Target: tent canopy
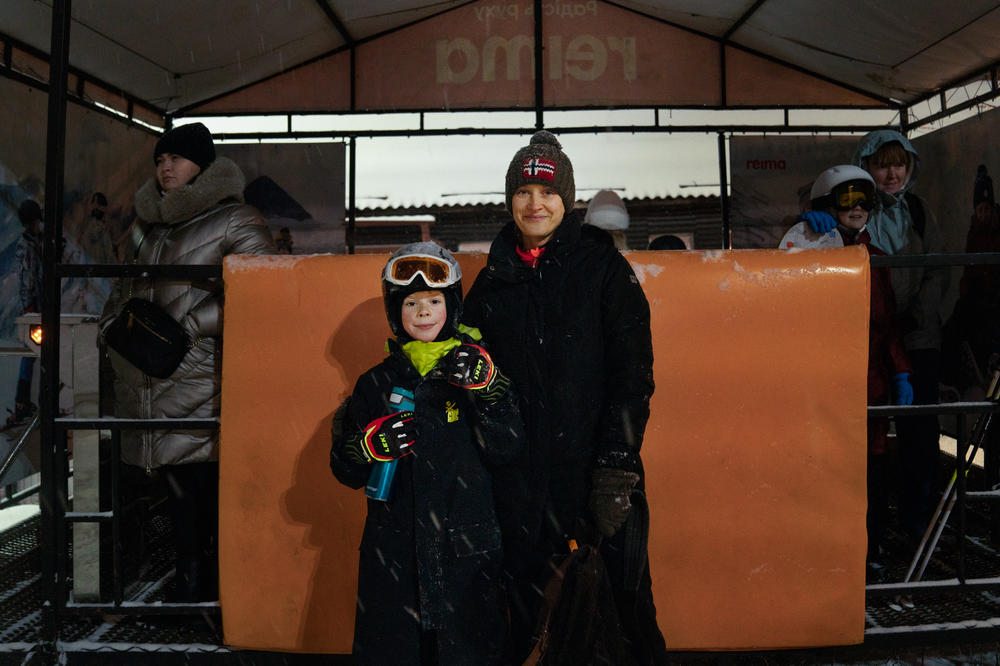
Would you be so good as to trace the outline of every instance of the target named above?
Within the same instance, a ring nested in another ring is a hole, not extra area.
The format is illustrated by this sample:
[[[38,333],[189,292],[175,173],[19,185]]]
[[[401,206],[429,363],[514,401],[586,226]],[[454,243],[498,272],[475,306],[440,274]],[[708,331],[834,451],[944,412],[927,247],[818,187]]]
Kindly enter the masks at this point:
[[[536,85],[534,3],[529,0],[236,0],[165,3],[149,0],[109,3],[78,1],[71,4],[70,73],[88,83],[163,116],[220,113],[621,107],[866,107],[901,108],[930,99],[966,80],[981,78],[992,91],[1000,55],[1000,6],[992,0],[972,0],[948,5],[900,0],[895,2],[794,0],[542,0],[542,85]],[[51,6],[37,0],[8,0],[0,5],[0,36],[15,67],[22,52],[44,61],[49,50]]]

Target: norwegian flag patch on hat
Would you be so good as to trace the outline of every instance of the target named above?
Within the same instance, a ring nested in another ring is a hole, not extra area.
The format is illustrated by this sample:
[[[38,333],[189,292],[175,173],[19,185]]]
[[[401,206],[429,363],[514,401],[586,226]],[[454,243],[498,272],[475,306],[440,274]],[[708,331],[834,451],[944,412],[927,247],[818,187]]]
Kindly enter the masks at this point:
[[[556,163],[552,160],[534,157],[524,159],[522,172],[524,178],[537,178],[549,181],[554,181],[555,175]]]

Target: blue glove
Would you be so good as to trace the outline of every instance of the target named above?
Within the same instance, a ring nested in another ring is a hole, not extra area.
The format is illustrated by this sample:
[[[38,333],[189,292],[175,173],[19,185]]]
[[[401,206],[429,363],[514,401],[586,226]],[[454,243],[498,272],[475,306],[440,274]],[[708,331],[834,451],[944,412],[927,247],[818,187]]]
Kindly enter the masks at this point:
[[[897,406],[904,406],[913,404],[914,394],[913,389],[908,378],[910,374],[909,372],[895,374],[892,380],[892,396],[893,404]]]
[[[829,213],[822,211],[807,211],[800,214],[797,219],[801,221],[806,221],[810,227],[815,233],[824,234],[831,232],[836,228],[837,224],[835,220]]]

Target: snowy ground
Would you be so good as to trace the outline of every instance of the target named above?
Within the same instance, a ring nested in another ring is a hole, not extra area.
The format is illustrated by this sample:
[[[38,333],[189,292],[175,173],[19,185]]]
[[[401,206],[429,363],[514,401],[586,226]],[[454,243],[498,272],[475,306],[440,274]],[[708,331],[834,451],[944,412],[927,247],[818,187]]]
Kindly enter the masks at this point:
[[[23,504],[10,507],[4,509],[0,509],[0,533],[20,523],[33,517],[39,513],[39,506],[36,504]]]

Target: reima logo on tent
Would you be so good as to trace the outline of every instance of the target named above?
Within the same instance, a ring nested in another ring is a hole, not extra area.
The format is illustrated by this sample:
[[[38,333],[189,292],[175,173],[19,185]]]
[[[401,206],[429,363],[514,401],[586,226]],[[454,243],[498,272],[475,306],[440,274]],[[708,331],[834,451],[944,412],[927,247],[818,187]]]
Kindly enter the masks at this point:
[[[746,170],[786,170],[786,161],[782,159],[774,160],[768,159],[764,160],[754,159],[748,159],[746,162]]]
[[[483,82],[496,81],[498,53],[503,52],[501,64],[505,64],[505,78],[509,81],[521,80],[523,60],[527,77],[534,78],[534,38],[520,34],[509,39],[497,36],[487,38],[480,48],[467,38],[436,40],[436,82],[440,84],[465,84],[480,76]],[[593,81],[603,76],[611,65],[616,67],[620,62],[622,79],[627,82],[635,81],[637,74],[636,41],[634,37],[607,37],[603,39],[592,35],[579,34],[564,44],[562,36],[554,35],[546,39],[545,48],[548,80],[558,80],[564,77],[582,81]]]

